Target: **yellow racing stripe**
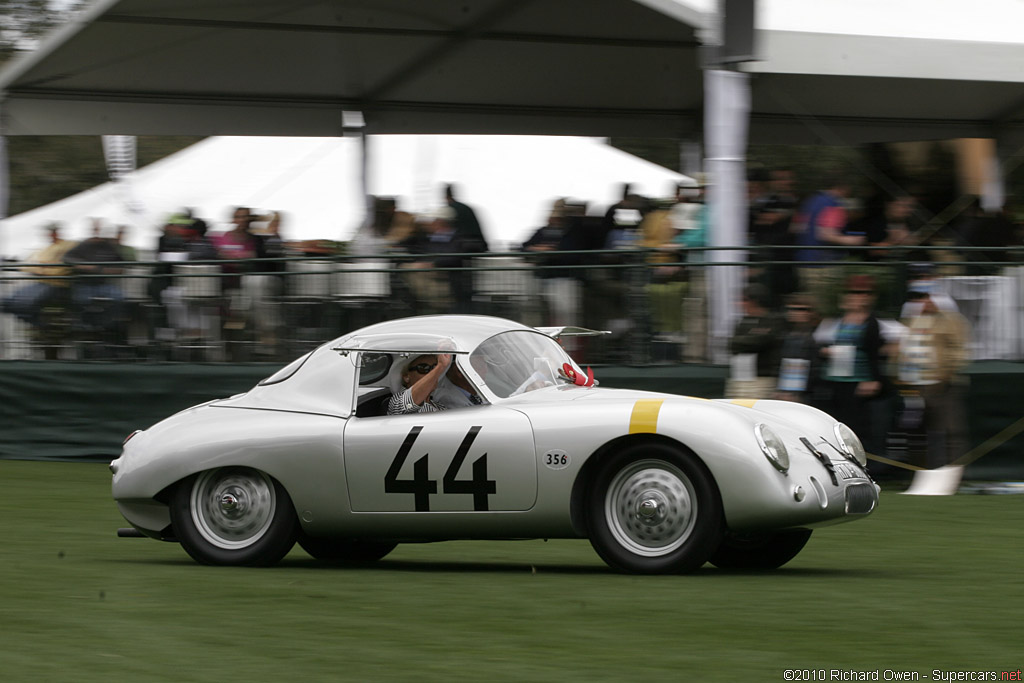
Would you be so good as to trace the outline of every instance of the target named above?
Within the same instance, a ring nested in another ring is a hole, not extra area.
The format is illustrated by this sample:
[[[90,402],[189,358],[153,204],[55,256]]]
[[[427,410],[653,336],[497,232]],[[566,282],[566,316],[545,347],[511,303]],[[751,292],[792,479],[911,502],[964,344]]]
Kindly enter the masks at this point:
[[[753,408],[759,399],[734,399],[730,401],[732,404],[739,405],[744,407]]]
[[[664,401],[660,399],[644,399],[636,402],[632,411],[629,428],[629,434],[644,433],[657,433],[657,423],[660,410]]]

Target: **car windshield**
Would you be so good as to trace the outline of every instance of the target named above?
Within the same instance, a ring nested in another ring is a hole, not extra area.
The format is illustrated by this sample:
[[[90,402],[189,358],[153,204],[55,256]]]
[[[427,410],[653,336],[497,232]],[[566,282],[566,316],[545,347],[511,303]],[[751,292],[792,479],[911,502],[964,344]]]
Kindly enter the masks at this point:
[[[558,343],[546,335],[524,330],[501,333],[483,342],[470,354],[470,363],[491,391],[499,398],[506,398],[530,391],[568,381],[561,370],[566,362],[578,373],[578,368]]]

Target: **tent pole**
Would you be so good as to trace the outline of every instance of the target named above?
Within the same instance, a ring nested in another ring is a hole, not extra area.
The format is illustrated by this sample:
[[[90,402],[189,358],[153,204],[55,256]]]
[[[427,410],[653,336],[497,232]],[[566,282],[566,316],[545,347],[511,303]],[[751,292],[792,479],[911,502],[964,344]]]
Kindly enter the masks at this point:
[[[746,260],[746,239],[748,204],[745,171],[746,128],[749,116],[750,99],[748,74],[720,69],[707,69],[705,73],[705,125],[706,149],[709,155],[706,161],[710,184],[707,190],[708,209],[710,213],[709,247],[729,247],[709,252],[709,263],[733,263]],[[710,304],[709,355],[715,364],[727,364],[729,355],[728,347],[738,315],[737,305],[743,284],[744,267],[728,265],[710,265],[711,271],[706,279]]]
[[[366,121],[362,111],[346,111],[342,111],[342,137],[358,137],[360,153],[360,194],[363,198],[364,208],[364,215],[357,232],[370,231],[374,218],[374,203],[370,191],[369,169],[371,164],[368,137],[366,130]]]
[[[706,159],[705,167],[710,177],[706,193],[710,222],[709,247],[723,247],[707,252],[711,270],[706,279],[710,318],[707,353],[715,364],[726,364],[729,360],[729,344],[739,313],[738,305],[746,271],[742,265],[713,265],[746,261],[748,202],[746,183],[746,151],[751,105],[750,75],[739,70],[739,64],[754,59],[754,20],[756,0],[719,0],[704,37],[704,136]]]
[[[365,216],[362,224],[363,230],[370,230],[374,219],[374,199],[370,192],[369,172],[371,159],[370,158],[369,139],[364,129],[359,138],[360,144],[360,155],[361,193],[364,200]]]
[[[5,121],[3,104],[0,100],[0,221],[6,218],[9,206],[9,167],[5,131]],[[0,228],[0,262],[5,256],[3,239],[5,235],[5,230]]]

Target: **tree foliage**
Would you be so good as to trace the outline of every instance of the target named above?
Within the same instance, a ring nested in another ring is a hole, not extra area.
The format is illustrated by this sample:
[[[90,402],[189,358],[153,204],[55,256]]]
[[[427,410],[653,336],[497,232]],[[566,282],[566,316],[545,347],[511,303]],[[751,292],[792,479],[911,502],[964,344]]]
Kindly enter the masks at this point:
[[[959,196],[953,172],[955,167],[949,148],[939,143],[931,143],[926,163],[919,168],[910,168],[895,158],[889,145],[882,144],[855,146],[752,144],[747,149],[747,170],[791,169],[796,177],[797,185],[794,189],[801,196],[821,189],[820,180],[831,172],[844,173],[853,186],[855,198],[865,199],[877,193],[891,193],[898,190],[909,191],[922,200],[925,209],[931,214],[940,213]],[[678,170],[679,141],[666,139],[612,138],[610,143],[628,152],[672,169]],[[1008,180],[1008,190],[1011,203],[1015,200],[1014,188],[1024,187],[1024,156],[1015,162],[1011,160],[1008,166],[1021,169],[1017,181],[1012,174]]]
[[[10,171],[10,203],[8,214],[15,215],[89,189],[108,180],[100,136],[13,136],[8,139]],[[140,136],[137,141],[137,160],[140,167],[162,158],[202,139],[194,136]]]
[[[82,6],[84,2],[55,3],[50,0],[0,0],[0,16],[3,20],[0,24],[0,65],[19,52],[34,48],[40,37],[63,22],[67,21],[71,14]]]
[[[14,215],[58,200],[85,190],[108,180],[100,138],[96,136],[15,136],[7,139],[10,171],[10,199],[8,213]],[[74,13],[87,4],[81,0],[57,3],[52,0],[0,0],[0,66],[16,55],[34,49],[45,34],[70,20]],[[201,139],[193,136],[145,136],[138,139],[138,162],[141,167]]]

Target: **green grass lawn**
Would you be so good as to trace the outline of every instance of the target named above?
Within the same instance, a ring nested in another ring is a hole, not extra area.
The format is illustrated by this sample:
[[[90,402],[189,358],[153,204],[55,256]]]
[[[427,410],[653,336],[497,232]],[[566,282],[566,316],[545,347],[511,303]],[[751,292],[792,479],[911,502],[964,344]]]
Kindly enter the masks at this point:
[[[0,681],[423,681],[571,681],[782,680],[785,669],[880,670],[915,671],[931,677],[933,671],[1017,671],[1024,663],[1020,625],[1024,609],[1024,496],[908,497],[885,491],[879,511],[865,521],[818,530],[802,554],[781,570],[763,574],[726,573],[709,566],[693,575],[641,577],[616,574],[607,569],[585,541],[461,542],[403,546],[373,567],[349,568],[319,565],[297,548],[278,566],[270,569],[209,568],[197,565],[175,544],[115,537],[116,527],[125,525],[109,495],[109,473],[103,465],[0,461]]]

